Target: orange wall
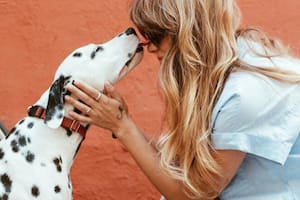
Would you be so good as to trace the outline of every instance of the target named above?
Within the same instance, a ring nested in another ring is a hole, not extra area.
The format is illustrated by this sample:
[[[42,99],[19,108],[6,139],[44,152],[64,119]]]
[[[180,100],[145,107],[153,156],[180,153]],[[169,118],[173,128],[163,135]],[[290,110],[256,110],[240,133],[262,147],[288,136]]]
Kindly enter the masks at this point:
[[[52,81],[55,70],[64,57],[74,49],[84,44],[92,42],[99,43],[106,41],[126,28],[130,25],[127,13],[129,0],[112,0],[108,1],[98,0],[73,1],[68,0],[0,0],[0,103],[0,118],[10,128],[22,117],[26,114],[26,108],[35,102]],[[136,199],[159,199],[159,194],[148,181],[136,165],[132,158],[123,150],[117,140],[112,140],[109,133],[99,128],[92,127],[86,139],[83,144],[72,169],[72,176],[74,191],[74,200],[80,200],[87,199],[91,200]],[[128,104],[133,117],[143,131],[149,133],[156,134],[160,132],[163,107],[157,89],[158,62],[146,52],[145,57],[141,64],[130,74],[117,84],[118,91],[122,93]],[[279,37],[299,55],[300,29],[300,0],[239,0],[244,15],[243,24],[248,25],[255,25],[261,27],[273,36]]]

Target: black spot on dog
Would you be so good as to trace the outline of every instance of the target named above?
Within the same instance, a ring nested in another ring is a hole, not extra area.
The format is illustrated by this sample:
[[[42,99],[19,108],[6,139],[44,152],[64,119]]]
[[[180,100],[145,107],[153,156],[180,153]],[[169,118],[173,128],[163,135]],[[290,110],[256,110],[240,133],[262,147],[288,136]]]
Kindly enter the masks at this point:
[[[90,59],[94,59],[96,55],[96,51],[92,52],[90,57],[92,58]]]
[[[132,57],[132,53],[128,53],[128,58],[131,58]]]
[[[63,118],[63,114],[61,112],[57,117],[58,119],[62,119]]]
[[[63,110],[64,108],[62,104],[61,104],[56,107],[60,110]]]
[[[1,196],[0,199],[1,200],[8,200],[8,195],[7,194],[3,194],[2,198]]]
[[[94,59],[96,55],[96,53],[104,50],[105,49],[101,46],[98,46],[95,51],[92,52],[90,57],[92,58],[90,59]]]
[[[20,132],[18,129],[15,133],[16,136],[19,135],[19,131]]]
[[[70,82],[69,78],[68,80],[66,80],[64,85],[66,85],[70,83]]]
[[[4,159],[3,158],[5,154],[3,150],[2,149],[1,147],[0,149],[0,159]]]
[[[38,197],[40,193],[39,190],[40,189],[36,186],[34,186],[31,188],[31,192],[34,197]]]
[[[61,172],[62,170],[61,164],[62,162],[61,157],[60,159],[58,158],[54,158],[53,161],[55,165],[58,172]]]
[[[79,52],[75,52],[73,55],[73,57],[81,57],[83,55]]]
[[[57,171],[60,172],[62,171],[62,169],[60,165],[58,166],[57,167]]]
[[[1,174],[0,180],[1,178],[1,183],[2,183],[5,189],[6,194],[7,193],[10,193],[11,192],[11,188],[12,182],[8,175],[6,173],[2,175]]]
[[[17,141],[16,140],[12,140],[11,142],[11,146],[16,146],[17,145]]]
[[[25,120],[26,119],[23,119],[17,124],[21,125]]]
[[[21,147],[22,145],[23,147],[26,146],[27,143],[26,140],[25,136],[20,136],[22,137],[19,137],[18,141]]]
[[[35,157],[35,155],[29,151],[28,150],[26,157],[25,155],[26,160],[30,163],[32,163]]]
[[[35,123],[31,122],[26,126],[30,129],[33,128],[34,124]]]
[[[70,176],[70,174],[68,174],[68,188],[71,189]]]
[[[55,193],[59,193],[61,190],[61,189],[57,184],[54,188]]]
[[[41,163],[40,164],[42,167],[46,167],[46,164],[45,163]]]
[[[28,136],[27,141],[29,143],[31,143],[31,140]]]
[[[18,144],[16,140],[12,140],[11,143],[12,151],[16,153],[20,150],[19,149]]]
[[[98,46],[95,51],[97,52],[102,51],[105,49],[101,46]]]
[[[67,131],[66,129],[66,133],[69,138],[71,136],[73,132],[72,131],[68,129]]]

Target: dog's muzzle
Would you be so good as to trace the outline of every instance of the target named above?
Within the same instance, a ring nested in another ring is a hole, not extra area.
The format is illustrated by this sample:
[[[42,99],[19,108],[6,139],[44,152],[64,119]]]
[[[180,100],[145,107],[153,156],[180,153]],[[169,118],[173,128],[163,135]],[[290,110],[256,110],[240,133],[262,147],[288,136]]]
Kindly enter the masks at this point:
[[[134,54],[126,63],[119,73],[119,79],[126,75],[126,74],[138,64],[139,64],[143,57],[144,47],[143,49],[143,45],[144,44],[140,43],[137,48]]]

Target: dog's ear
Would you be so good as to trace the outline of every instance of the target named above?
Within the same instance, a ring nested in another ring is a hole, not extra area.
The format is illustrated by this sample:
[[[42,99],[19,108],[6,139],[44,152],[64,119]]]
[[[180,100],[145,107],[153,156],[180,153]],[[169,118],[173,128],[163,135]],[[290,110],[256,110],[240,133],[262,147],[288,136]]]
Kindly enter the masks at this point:
[[[46,110],[46,114],[45,123],[51,128],[58,128],[61,124],[63,120],[64,114],[64,99],[65,91],[64,87],[67,81],[68,79],[69,81],[70,76],[66,77],[62,75],[57,79],[56,79],[52,85],[51,86],[49,92],[48,102]]]

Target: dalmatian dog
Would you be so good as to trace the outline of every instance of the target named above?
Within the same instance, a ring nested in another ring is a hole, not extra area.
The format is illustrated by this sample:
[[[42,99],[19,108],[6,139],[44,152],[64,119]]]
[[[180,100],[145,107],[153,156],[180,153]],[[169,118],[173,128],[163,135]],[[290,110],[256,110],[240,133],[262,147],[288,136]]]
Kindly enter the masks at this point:
[[[72,84],[73,80],[79,80],[89,84],[100,91],[103,91],[104,82],[108,81],[114,83],[124,76],[141,61],[143,54],[143,48],[133,28],[130,28],[125,31],[106,43],[100,44],[90,44],[80,48],[71,53],[61,64],[56,71],[52,85],[42,94],[39,100],[28,109],[28,115],[19,121],[4,139],[0,140],[0,200],[72,200],[72,189],[70,177],[70,171],[73,161],[88,128],[89,124],[82,124],[68,116],[68,111],[77,109],[64,102],[64,96],[69,92],[64,89],[68,84]]]

